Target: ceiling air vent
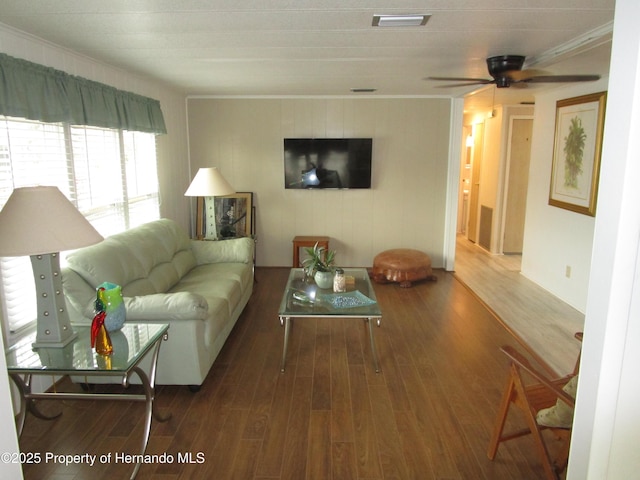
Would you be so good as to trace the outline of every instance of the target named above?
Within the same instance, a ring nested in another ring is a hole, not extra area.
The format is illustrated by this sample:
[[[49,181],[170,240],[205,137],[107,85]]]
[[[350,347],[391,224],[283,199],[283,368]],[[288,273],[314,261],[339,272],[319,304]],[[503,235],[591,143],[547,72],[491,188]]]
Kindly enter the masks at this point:
[[[427,22],[431,15],[429,14],[409,14],[405,15],[374,15],[373,17],[372,26],[383,27],[405,27],[424,26]]]

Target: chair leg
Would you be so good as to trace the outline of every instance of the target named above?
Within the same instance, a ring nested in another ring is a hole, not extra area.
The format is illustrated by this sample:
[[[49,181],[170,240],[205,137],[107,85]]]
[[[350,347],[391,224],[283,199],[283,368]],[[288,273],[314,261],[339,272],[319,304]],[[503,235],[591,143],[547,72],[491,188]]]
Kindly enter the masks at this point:
[[[525,418],[526,423],[529,428],[537,451],[545,473],[545,477],[549,480],[557,480],[558,476],[552,461],[546,445],[543,440],[542,435],[542,431],[540,427],[536,422],[535,413],[528,405],[525,400],[523,404],[518,405],[523,413]],[[523,385],[519,380],[514,382],[514,387],[516,391],[516,395],[520,395],[521,400],[526,398]]]
[[[534,427],[532,430],[532,437],[536,446],[536,450],[539,452],[539,456],[542,462],[545,475],[548,480],[558,480],[559,477],[554,464],[550,456],[547,448],[542,438],[542,433],[540,429]],[[534,420],[535,423],[535,417]]]
[[[561,473],[567,468],[570,445],[570,431],[566,430],[558,431],[553,431],[560,439],[562,443],[562,447],[558,455],[554,465],[556,472]]]
[[[510,374],[499,408],[493,433],[489,443],[487,455],[490,460],[494,459],[496,455],[501,439],[509,409],[514,393],[514,389],[515,385],[512,377]]]

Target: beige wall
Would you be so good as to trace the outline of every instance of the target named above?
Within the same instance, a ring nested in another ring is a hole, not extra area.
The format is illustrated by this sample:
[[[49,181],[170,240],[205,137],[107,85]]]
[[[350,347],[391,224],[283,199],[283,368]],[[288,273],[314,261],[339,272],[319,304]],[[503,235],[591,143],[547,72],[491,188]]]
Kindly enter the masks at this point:
[[[448,99],[414,98],[361,99],[330,98],[234,99],[226,98],[190,98],[187,103],[190,157],[192,175],[199,167],[217,166],[237,191],[252,191],[257,209],[257,263],[261,266],[291,266],[291,240],[296,235],[330,235],[332,248],[337,250],[337,263],[343,266],[371,266],[374,256],[380,251],[391,248],[414,248],[430,253],[435,267],[443,267],[445,216],[451,104]],[[283,141],[284,137],[373,137],[373,165],[372,188],[367,190],[284,190]]]

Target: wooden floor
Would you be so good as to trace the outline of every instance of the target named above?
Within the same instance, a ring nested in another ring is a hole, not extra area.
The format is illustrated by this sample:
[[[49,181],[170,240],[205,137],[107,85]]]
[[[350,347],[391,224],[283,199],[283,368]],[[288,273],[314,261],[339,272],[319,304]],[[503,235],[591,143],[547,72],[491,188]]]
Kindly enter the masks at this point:
[[[584,314],[567,304],[525,277],[520,272],[521,257],[517,255],[492,255],[462,236],[458,236],[456,252],[455,275],[477,295],[515,335],[530,347],[551,370],[565,375],[572,371],[579,348],[574,339],[575,332],[582,331],[584,324]]]
[[[505,360],[498,349],[501,344],[519,345],[512,335],[453,274],[437,271],[438,282],[421,282],[406,290],[395,284],[374,285],[384,317],[381,328],[375,330],[382,372],[375,374],[363,321],[350,319],[307,319],[294,322],[286,373],[279,372],[283,333],[276,314],[289,269],[258,268],[255,292],[198,394],[191,393],[186,387],[159,386],[156,403],[161,412],[172,412],[172,418],[166,423],[153,422],[147,453],[173,455],[173,462],[143,464],[137,479],[280,479],[284,480],[413,479],[525,480],[542,478],[542,470],[527,436],[502,445],[494,462],[487,459],[485,452],[507,373]],[[124,402],[49,401],[41,407],[50,413],[61,409],[64,415],[51,422],[28,416],[20,444],[23,452],[112,455],[112,462],[91,467],[84,465],[56,465],[50,462],[24,466],[25,479],[127,479],[133,465],[114,463],[116,453],[138,453],[142,432],[143,405]],[[178,463],[178,455],[191,454],[195,463]],[[520,424],[517,412],[510,424]]]

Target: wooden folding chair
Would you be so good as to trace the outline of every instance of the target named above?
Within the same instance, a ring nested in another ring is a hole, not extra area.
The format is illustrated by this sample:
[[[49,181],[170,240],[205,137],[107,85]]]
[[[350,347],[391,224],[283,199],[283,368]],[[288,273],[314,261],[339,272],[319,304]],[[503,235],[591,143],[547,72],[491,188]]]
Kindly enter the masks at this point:
[[[510,358],[510,372],[506,388],[502,398],[493,434],[490,441],[487,455],[492,461],[495,457],[500,443],[531,433],[537,453],[542,461],[546,479],[557,480],[567,465],[571,432],[571,428],[543,426],[537,422],[536,415],[542,409],[554,406],[558,399],[573,408],[576,401],[562,389],[578,373],[580,357],[579,356],[572,373],[560,378],[551,378],[533,367],[527,359],[510,346],[504,346],[500,349]],[[506,434],[503,432],[508,413],[512,404],[523,412],[527,428]],[[553,460],[541,432],[547,429],[552,430],[561,443],[559,454]],[[575,335],[577,339],[582,340],[582,331]],[[524,382],[526,377],[530,383]]]

